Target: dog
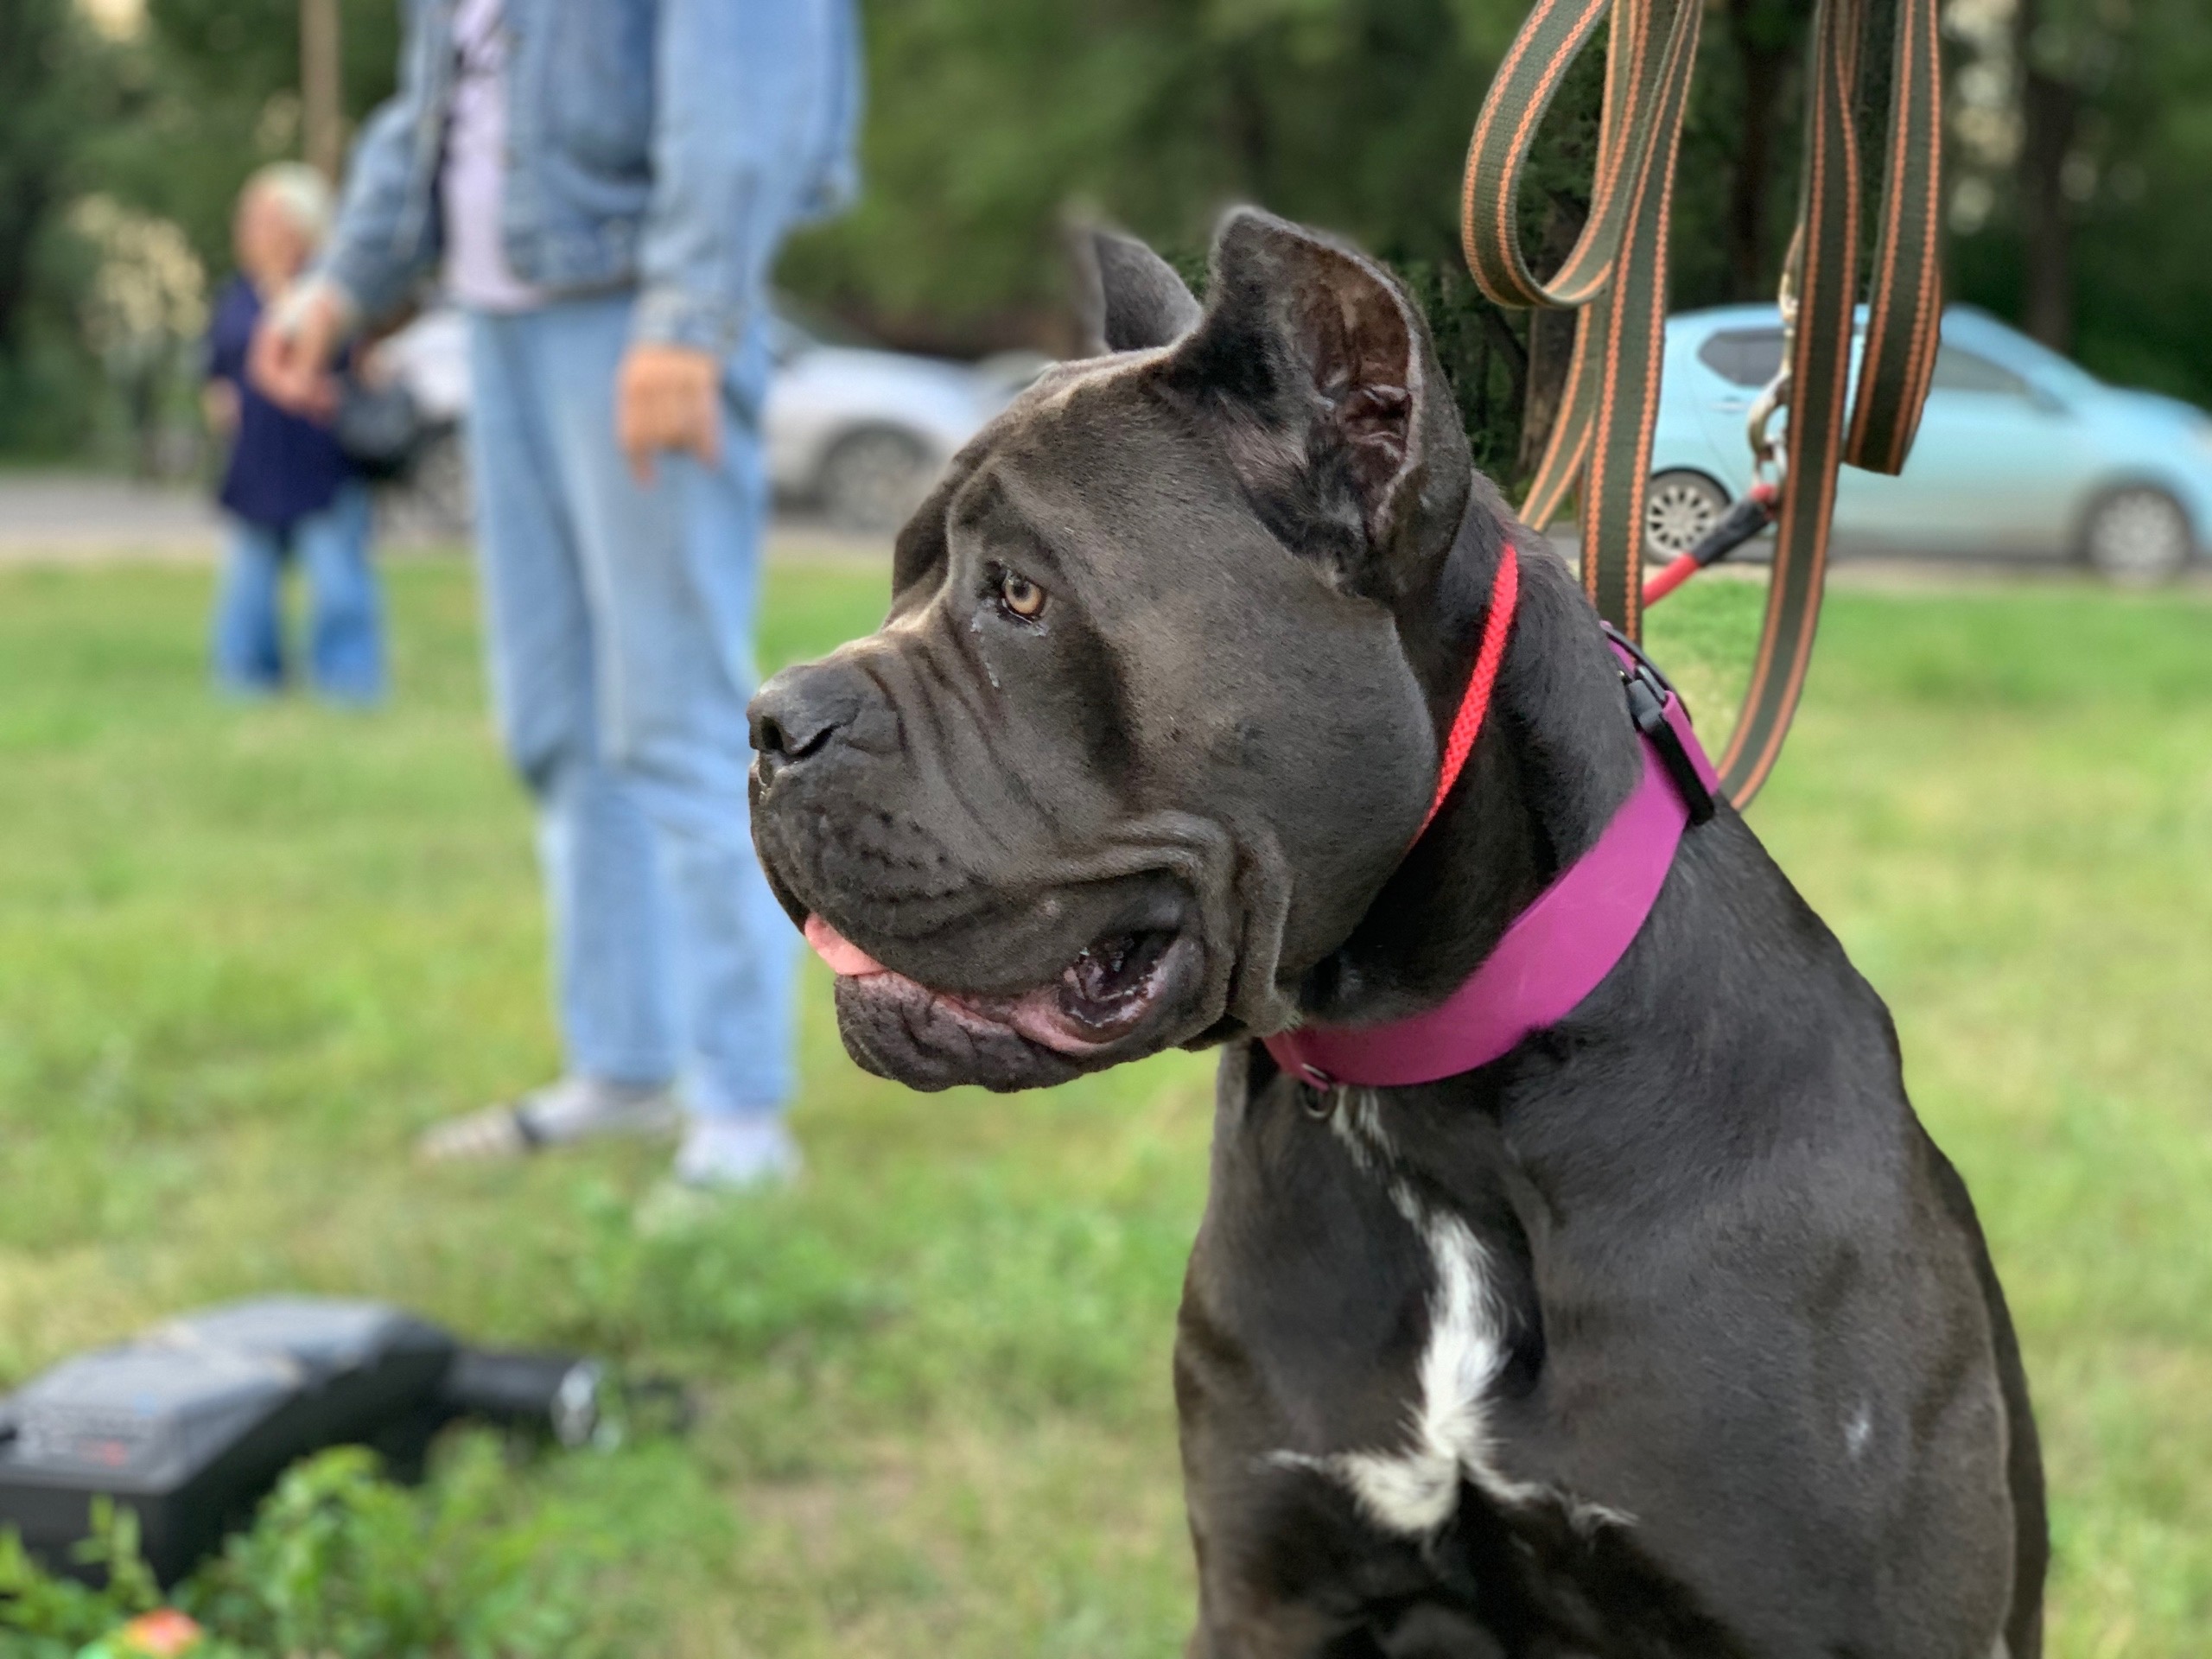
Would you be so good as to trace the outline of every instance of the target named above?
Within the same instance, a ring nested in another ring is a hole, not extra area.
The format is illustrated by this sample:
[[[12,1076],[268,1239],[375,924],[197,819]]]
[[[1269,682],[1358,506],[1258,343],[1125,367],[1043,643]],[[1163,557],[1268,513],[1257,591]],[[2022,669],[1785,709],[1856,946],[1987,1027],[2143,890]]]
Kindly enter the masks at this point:
[[[1635,942],[1573,1013],[1477,1071],[1420,1087],[1325,1088],[1280,1069],[1257,1039],[1303,1025],[1372,1026],[1438,1005],[1612,819],[1642,765],[1614,655],[1571,574],[1477,471],[1420,312],[1383,267],[1335,239],[1246,208],[1219,226],[1203,308],[1166,263],[1131,239],[1095,238],[1096,356],[1050,370],[967,447],[897,540],[889,616],[879,632],[770,680],[753,703],[754,836],[776,894],[835,969],[841,1034],[861,1066],[917,1087],[1036,1088],[1176,1046],[1221,1046],[1210,1192],[1179,1312],[1173,1377],[1199,1598],[1192,1659],[2035,1659],[2048,1544],[2036,1430],[2014,1332],[1967,1191],[1907,1102],[1892,1020],[1836,942],[1726,804],[1686,831]],[[1416,836],[1503,560],[1512,558],[1520,588],[1489,715],[1442,811]]]

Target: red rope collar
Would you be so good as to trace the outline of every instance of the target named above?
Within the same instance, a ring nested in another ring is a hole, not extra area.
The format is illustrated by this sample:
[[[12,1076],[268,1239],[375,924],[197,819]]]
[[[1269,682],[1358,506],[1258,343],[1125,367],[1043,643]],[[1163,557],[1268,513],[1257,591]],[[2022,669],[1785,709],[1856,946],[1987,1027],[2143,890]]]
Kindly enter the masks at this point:
[[[1494,581],[1476,663],[1446,741],[1440,770],[1433,800],[1414,840],[1417,842],[1438,814],[1459,778],[1484,721],[1517,604],[1518,588],[1517,554],[1510,542],[1505,545]]]
[[[1656,900],[1687,827],[1711,817],[1717,780],[1676,695],[1624,641],[1611,643],[1643,753],[1642,779],[1592,845],[1515,918],[1484,961],[1437,1007],[1378,1026],[1306,1026],[1268,1035],[1264,1044],[1281,1071],[1319,1090],[1340,1085],[1398,1088],[1433,1083],[1480,1068],[1511,1052],[1530,1033],[1556,1025],[1577,1008],[1626,953]],[[1517,597],[1517,566],[1509,547],[1496,577],[1476,664],[1446,741],[1441,770],[1424,831],[1456,784],[1481,728],[1500,665]]]

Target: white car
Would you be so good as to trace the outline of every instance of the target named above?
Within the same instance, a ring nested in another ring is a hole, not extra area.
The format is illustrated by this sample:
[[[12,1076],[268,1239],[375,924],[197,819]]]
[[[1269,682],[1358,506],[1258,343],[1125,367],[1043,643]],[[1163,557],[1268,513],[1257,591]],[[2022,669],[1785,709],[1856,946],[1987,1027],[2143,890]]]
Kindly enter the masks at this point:
[[[803,326],[780,306],[770,328],[774,365],[764,414],[765,446],[770,481],[779,501],[819,509],[842,528],[878,535],[896,530],[922,499],[948,459],[1048,363],[1044,356],[1012,353],[973,365],[889,351],[839,337],[830,327]],[[384,371],[406,383],[434,432],[406,481],[389,493],[388,515],[400,534],[448,540],[468,534],[472,518],[460,439],[469,402],[465,325],[457,313],[443,308],[428,311],[378,347]]]
[[[836,339],[825,329],[808,330],[781,311],[772,321],[771,340],[776,363],[763,418],[769,474],[779,499],[817,506],[844,528],[887,533],[905,522],[951,455],[1046,367],[1048,359],[1011,353],[975,365],[899,353]]]
[[[2141,585],[2171,579],[2212,554],[2212,415],[2165,396],[2103,385],[2081,368],[1985,313],[1964,305],[1945,311],[1929,394],[1908,466],[1895,478],[1844,467],[1834,498],[1834,526],[1839,550],[2078,560],[2114,582]],[[1773,306],[1741,306],[1686,313],[1669,319],[1647,513],[1647,548],[1659,558],[1688,550],[1751,483],[1751,456],[1743,426],[1747,410],[1782,365],[1784,335]]]

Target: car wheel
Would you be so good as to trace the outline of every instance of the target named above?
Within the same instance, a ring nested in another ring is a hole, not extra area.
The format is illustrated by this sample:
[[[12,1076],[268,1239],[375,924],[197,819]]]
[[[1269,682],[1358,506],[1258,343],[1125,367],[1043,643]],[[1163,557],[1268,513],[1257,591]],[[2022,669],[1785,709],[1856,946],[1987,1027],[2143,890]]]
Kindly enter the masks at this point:
[[[2168,582],[2179,574],[2194,551],[2194,536],[2185,511],[2169,493],[2150,486],[2132,486],[2112,491],[2094,505],[2083,524],[2081,543],[2082,557],[2102,576],[2118,585],[2141,587]]]
[[[1707,534],[1730,505],[1728,496],[1719,485],[1700,473],[1675,469],[1654,475],[1648,486],[1645,519],[1647,555],[1658,559],[1671,559],[1691,550]]]
[[[832,521],[844,529],[875,534],[895,532],[918,505],[937,475],[936,460],[923,444],[908,435],[883,428],[854,433],[838,441],[824,461],[817,480],[822,505]]]

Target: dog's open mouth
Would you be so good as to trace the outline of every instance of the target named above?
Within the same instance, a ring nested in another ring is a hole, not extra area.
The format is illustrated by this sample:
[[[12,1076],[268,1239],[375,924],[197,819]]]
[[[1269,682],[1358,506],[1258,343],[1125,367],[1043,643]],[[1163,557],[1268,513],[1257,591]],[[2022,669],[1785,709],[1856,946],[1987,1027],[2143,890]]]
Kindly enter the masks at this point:
[[[1147,929],[1096,940],[1076,955],[1055,979],[1014,995],[989,995],[949,992],[928,987],[882,965],[818,915],[810,915],[804,928],[807,942],[841,979],[841,993],[911,1007],[926,1002],[929,1012],[981,1036],[1014,1034],[1071,1060],[1083,1060],[1138,1029],[1160,1003],[1197,944],[1176,931]]]

